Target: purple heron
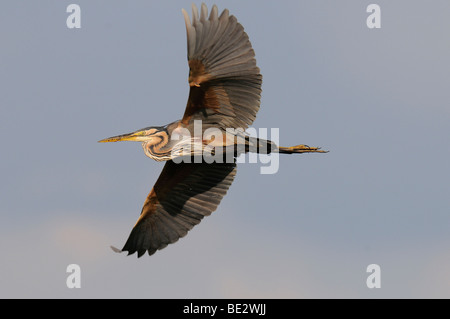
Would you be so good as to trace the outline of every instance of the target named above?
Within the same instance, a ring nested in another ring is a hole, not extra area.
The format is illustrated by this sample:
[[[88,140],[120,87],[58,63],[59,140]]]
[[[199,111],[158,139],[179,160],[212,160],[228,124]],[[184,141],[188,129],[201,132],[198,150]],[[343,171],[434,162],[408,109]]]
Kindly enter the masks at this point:
[[[196,6],[192,4],[192,22],[184,8],[183,11],[187,33],[187,57],[190,70],[188,79],[190,90],[186,108],[182,119],[161,127],[149,127],[130,133],[104,139],[98,142],[140,141],[146,155],[154,160],[166,162],[160,175],[145,201],[140,216],[122,250],[114,249],[118,251],[127,251],[129,255],[135,253],[140,257],[146,252],[151,255],[182,237],[205,217],[215,211],[234,179],[236,172],[236,157],[243,152],[269,153],[273,152],[290,154],[297,153],[325,152],[318,148],[301,145],[289,147],[279,147],[272,142],[248,136],[243,131],[253,123],[260,106],[262,76],[256,64],[255,55],[248,37],[242,26],[226,8],[219,16],[217,6],[213,6],[209,15],[206,5],[202,3],[200,13]],[[199,161],[179,160],[200,155],[210,145],[214,146],[212,154],[232,155],[231,160],[206,162],[203,158]],[[201,134],[212,128],[216,130],[213,138],[207,138],[202,135],[200,139],[193,137],[196,123],[201,123]],[[222,138],[218,137],[217,131],[224,133]],[[233,133],[226,135],[231,127]]]

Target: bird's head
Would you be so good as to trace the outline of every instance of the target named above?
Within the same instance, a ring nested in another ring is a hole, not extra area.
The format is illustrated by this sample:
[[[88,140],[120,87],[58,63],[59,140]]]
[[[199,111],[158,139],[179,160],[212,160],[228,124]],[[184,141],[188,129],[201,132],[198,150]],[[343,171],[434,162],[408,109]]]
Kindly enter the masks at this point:
[[[167,136],[167,132],[165,127],[146,127],[148,128],[141,129],[134,132],[115,136],[103,139],[97,142],[103,143],[110,142],[126,141],[130,141],[147,142],[151,144],[155,144],[161,141]]]

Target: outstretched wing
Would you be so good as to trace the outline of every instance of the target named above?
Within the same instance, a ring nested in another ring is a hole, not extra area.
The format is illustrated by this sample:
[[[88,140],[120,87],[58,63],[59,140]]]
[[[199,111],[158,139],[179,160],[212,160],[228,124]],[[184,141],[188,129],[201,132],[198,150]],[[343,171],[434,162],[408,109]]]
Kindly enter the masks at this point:
[[[197,8],[193,3],[192,24],[186,11],[183,9],[187,32],[187,41],[188,61],[190,69],[189,78],[190,92],[182,123],[188,125],[194,120],[201,120],[206,124],[213,124],[223,128],[240,128],[245,129],[253,123],[260,106],[262,76],[256,64],[255,55],[248,37],[242,26],[234,16],[230,15],[226,8],[219,17],[217,8],[214,4],[208,19],[208,11],[206,5],[202,3],[200,17]]]
[[[137,251],[139,258],[147,251],[150,255],[183,237],[191,229],[201,221],[203,217],[211,214],[217,207],[233,181],[236,173],[236,163],[182,163],[176,164],[172,161],[167,161],[156,183],[145,201],[141,214],[128,239],[122,250],[132,254]]]

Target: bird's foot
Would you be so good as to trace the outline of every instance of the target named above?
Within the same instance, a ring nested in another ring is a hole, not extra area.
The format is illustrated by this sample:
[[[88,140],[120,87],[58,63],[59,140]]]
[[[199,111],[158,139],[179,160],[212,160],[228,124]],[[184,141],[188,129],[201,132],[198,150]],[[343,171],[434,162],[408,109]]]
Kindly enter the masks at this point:
[[[302,145],[298,145],[289,147],[279,147],[280,154],[281,153],[285,153],[289,154],[296,153],[327,153],[328,151],[321,150],[321,148],[319,147],[311,147],[307,145],[301,144]]]

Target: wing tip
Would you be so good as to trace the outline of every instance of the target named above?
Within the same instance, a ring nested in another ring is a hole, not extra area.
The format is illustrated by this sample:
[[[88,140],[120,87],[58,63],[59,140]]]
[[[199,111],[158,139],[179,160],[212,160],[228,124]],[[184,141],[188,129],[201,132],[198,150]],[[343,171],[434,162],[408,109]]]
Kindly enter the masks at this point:
[[[198,21],[199,20],[198,15],[198,9],[196,5],[194,4],[196,3],[192,3],[192,22],[194,26]]]
[[[214,4],[211,9],[210,15],[209,19],[212,20],[217,20],[218,18],[218,9],[217,5]]]
[[[187,28],[192,25],[190,19],[188,12],[183,8],[182,11],[183,17],[184,15],[185,23]]]
[[[204,22],[204,20],[205,22],[208,16],[208,9],[205,3],[203,3],[201,4],[200,21]]]
[[[117,247],[111,245],[110,248],[116,253],[122,253],[123,251],[123,250],[116,248]]]

